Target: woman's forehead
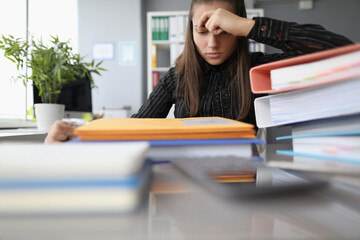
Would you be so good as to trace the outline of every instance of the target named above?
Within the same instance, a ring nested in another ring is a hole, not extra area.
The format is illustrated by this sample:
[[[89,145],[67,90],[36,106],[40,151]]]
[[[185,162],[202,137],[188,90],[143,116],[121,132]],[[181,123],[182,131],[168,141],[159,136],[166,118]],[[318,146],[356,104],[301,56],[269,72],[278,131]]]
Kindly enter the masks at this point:
[[[233,7],[230,3],[221,1],[211,1],[213,2],[204,3],[200,3],[195,5],[193,9],[193,15],[192,20],[194,21],[198,21],[204,13],[209,11],[213,11],[219,8],[221,8],[231,12],[234,12],[234,8]]]

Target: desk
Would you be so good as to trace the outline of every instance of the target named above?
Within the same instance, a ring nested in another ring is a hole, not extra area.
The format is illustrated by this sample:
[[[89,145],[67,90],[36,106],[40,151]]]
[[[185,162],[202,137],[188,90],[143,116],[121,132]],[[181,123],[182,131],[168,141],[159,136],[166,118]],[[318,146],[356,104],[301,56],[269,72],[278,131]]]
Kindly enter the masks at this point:
[[[25,239],[30,240],[53,239],[151,239],[360,239],[360,191],[350,191],[340,186],[334,185],[327,189],[311,192],[234,200],[220,198],[204,190],[181,173],[170,164],[159,164],[153,166],[154,177],[153,182],[153,192],[148,194],[145,203],[141,209],[135,213],[118,216],[76,216],[50,217],[25,217],[0,218],[0,239]]]
[[[0,129],[0,143],[4,142],[28,142],[39,143],[44,142],[44,140],[48,132],[36,130],[38,129],[36,128],[18,128],[14,129]]]

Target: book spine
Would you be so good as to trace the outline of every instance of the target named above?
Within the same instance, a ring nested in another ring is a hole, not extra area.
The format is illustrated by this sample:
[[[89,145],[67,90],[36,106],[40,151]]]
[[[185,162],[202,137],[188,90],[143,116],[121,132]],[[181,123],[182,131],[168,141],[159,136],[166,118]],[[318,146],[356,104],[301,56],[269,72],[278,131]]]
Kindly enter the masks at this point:
[[[164,36],[163,40],[169,40],[169,17],[164,17]]]
[[[158,17],[152,17],[152,40],[154,41],[158,40],[158,31],[159,33],[158,26],[159,28],[158,24],[159,20],[158,22]]]
[[[153,69],[157,67],[157,46],[156,44],[152,44],[151,48],[151,52],[152,66]]]
[[[155,71],[153,71],[153,87],[154,89],[157,84],[159,80],[159,72]]]

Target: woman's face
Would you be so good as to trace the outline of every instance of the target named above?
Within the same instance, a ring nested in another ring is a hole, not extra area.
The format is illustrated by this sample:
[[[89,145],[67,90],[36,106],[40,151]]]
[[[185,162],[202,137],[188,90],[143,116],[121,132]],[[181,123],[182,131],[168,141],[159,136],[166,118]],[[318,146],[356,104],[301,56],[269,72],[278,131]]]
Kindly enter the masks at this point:
[[[225,32],[220,33],[219,35],[215,35],[210,32],[201,30],[196,27],[195,26],[205,12],[215,10],[221,8],[231,12],[235,12],[233,8],[230,4],[223,2],[214,2],[209,3],[199,4],[194,7],[193,18],[192,20],[193,24],[193,36],[195,44],[199,53],[209,64],[214,65],[220,65],[230,57],[234,50],[236,46],[237,41],[237,37],[234,36]]]

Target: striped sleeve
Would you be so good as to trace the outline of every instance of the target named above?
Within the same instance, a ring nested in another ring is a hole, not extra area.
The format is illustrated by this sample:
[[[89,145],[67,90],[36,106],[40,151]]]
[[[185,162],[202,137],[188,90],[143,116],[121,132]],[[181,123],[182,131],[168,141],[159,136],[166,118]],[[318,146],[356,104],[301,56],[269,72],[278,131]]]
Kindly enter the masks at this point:
[[[175,69],[171,68],[165,75],[165,76],[161,78],[150,95],[146,101],[141,107],[138,112],[130,116],[133,118],[166,118],[174,102],[174,94],[176,81],[175,74]]]
[[[255,24],[247,37],[258,42],[263,43],[282,50],[286,53],[297,55],[302,54],[309,53],[332,48],[346,45],[353,43],[349,39],[341,35],[328,31],[319,25],[313,24],[307,24],[301,25],[293,22],[289,22],[263,17],[254,17]]]

